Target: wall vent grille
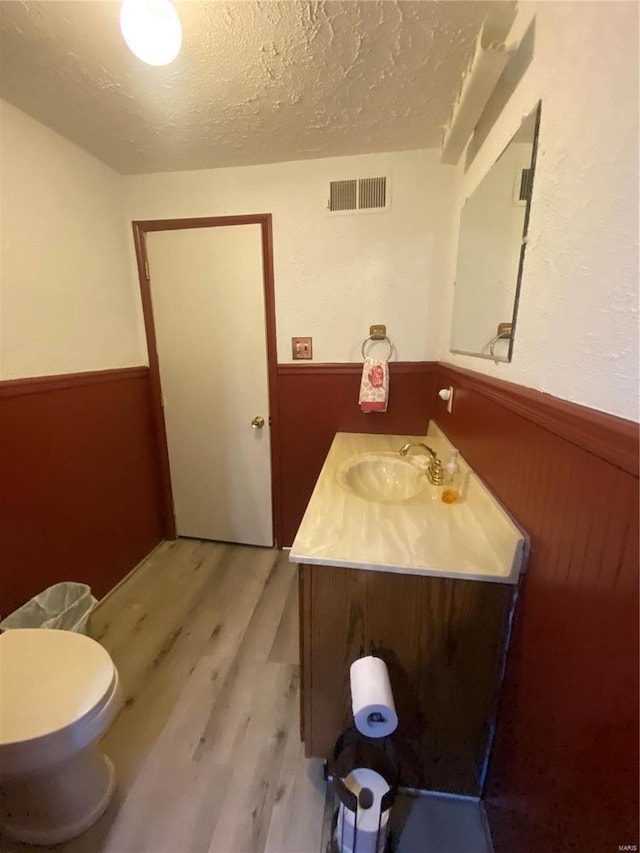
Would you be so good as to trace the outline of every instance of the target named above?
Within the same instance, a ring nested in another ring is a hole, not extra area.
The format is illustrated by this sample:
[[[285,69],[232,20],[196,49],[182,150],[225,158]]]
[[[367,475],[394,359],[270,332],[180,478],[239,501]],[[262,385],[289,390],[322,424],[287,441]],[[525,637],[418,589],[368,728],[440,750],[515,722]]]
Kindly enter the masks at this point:
[[[387,177],[374,177],[330,182],[328,206],[329,212],[347,212],[383,210],[388,208]]]
[[[385,208],[386,204],[386,177],[377,177],[373,178],[359,179],[359,209]]]
[[[331,181],[330,186],[329,211],[344,211],[357,209],[357,180],[343,180],[341,181]]]

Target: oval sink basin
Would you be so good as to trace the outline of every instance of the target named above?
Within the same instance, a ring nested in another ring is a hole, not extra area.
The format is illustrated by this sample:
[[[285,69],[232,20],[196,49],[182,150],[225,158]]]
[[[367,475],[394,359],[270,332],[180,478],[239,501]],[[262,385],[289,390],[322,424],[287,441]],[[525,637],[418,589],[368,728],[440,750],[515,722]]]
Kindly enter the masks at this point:
[[[346,490],[368,500],[387,503],[400,502],[412,498],[425,488],[427,481],[425,473],[409,461],[396,454],[366,454],[348,460],[339,473],[338,480]]]

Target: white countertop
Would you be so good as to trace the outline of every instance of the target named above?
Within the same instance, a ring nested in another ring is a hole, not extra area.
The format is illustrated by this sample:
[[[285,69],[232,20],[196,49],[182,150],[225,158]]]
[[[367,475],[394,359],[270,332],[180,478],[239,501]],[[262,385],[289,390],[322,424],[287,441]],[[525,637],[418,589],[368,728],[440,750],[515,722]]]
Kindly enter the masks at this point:
[[[412,498],[394,503],[379,503],[349,491],[341,484],[341,471],[358,454],[395,453],[406,442],[425,442],[435,450],[445,464],[452,445],[433,422],[426,436],[399,436],[347,433],[338,433],[332,444],[291,549],[290,560],[299,563],[331,565],[399,573],[405,573],[516,584],[526,565],[528,539],[486,487],[460,457],[464,483],[462,500],[455,504],[444,504],[440,499],[440,489],[431,486],[425,478],[425,488]],[[417,466],[424,465],[425,454],[413,449],[406,458]]]

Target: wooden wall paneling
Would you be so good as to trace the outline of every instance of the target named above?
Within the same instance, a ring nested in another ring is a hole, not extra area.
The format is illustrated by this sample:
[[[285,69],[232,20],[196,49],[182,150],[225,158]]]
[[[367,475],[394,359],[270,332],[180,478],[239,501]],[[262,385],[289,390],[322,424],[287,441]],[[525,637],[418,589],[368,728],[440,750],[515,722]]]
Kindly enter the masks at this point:
[[[629,592],[633,591],[633,581],[631,577],[624,578],[619,575],[625,565],[631,565],[624,555],[625,548],[629,540],[628,534],[637,518],[637,488],[633,478],[628,477],[612,466],[603,466],[602,476],[602,504],[603,516],[601,524],[597,523],[592,525],[592,532],[594,536],[602,529],[599,547],[594,544],[588,551],[594,564],[590,573],[594,579],[596,588],[606,594],[611,589],[624,588],[625,583],[629,583]],[[612,573],[607,572],[606,568],[609,560],[613,566],[617,566],[618,570]]]
[[[0,399],[7,397],[17,397],[32,394],[38,394],[48,391],[58,391],[70,388],[76,388],[86,385],[95,385],[105,382],[110,383],[118,381],[148,378],[149,368],[145,366],[134,366],[122,368],[43,376],[28,377],[8,380],[0,380]]]
[[[539,504],[546,509],[537,527],[536,546],[536,559],[545,565],[550,565],[555,558],[563,535],[564,520],[568,502],[568,492],[561,484],[565,483],[570,475],[572,459],[567,456],[566,448],[563,442],[556,440],[551,436],[546,438],[549,443],[545,456],[548,462],[543,476],[539,478],[540,485]]]
[[[2,555],[2,583],[0,587],[0,612],[6,614],[48,586],[64,579],[88,583],[97,597],[103,596],[162,539],[162,522],[156,452],[151,421],[148,367],[0,382],[0,481],[2,485],[0,520],[0,551]]]
[[[343,431],[351,432],[424,435],[433,413],[436,385],[436,365],[430,362],[418,363],[391,362],[390,367],[390,391],[388,412],[365,414],[359,410],[358,395],[362,368],[360,364],[344,364],[278,365],[278,376],[281,459],[281,484],[283,544],[288,547],[292,543],[325,458],[336,432]]]
[[[528,388],[468,370],[440,363],[438,369],[440,384],[448,383],[456,388],[456,399],[466,399],[468,390],[471,397],[479,395],[516,415],[565,439],[637,477],[640,471],[639,427],[636,423]],[[438,417],[446,413],[446,405],[437,400]]]
[[[633,483],[629,483],[628,488],[633,493],[629,505],[629,512],[630,520],[621,560],[615,562],[616,572],[605,572],[606,565],[603,561],[602,582],[602,587],[607,589],[612,588],[620,595],[625,597],[629,603],[634,604],[633,595],[638,589],[638,567],[640,563],[639,553],[640,547],[639,538],[639,497],[638,490]]]
[[[487,786],[487,806],[496,853],[607,849],[620,843],[637,843],[638,701],[638,461],[637,425],[500,381],[441,366],[441,384],[457,387],[453,415],[448,415],[438,403],[436,421],[530,535],[532,547],[528,570],[522,581]]]

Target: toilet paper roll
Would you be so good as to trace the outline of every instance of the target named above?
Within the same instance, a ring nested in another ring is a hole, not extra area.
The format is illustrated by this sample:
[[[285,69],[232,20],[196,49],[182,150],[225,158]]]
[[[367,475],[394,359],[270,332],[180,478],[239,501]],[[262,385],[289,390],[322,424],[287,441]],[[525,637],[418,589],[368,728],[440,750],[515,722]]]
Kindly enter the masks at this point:
[[[340,803],[338,814],[337,825],[335,834],[339,853],[385,853],[388,834],[388,824],[389,812],[384,812],[381,819],[380,832],[377,828],[371,830],[354,827],[354,815]]]
[[[340,802],[335,832],[339,853],[384,853],[386,845],[390,810],[381,812],[382,797],[390,790],[389,785],[382,776],[372,769],[364,767],[354,769],[344,780],[344,786],[358,797],[364,787],[368,790],[371,796],[371,804],[367,809],[359,807],[356,812],[352,812]]]
[[[386,737],[394,732],[398,725],[398,721],[387,667],[382,659],[372,656],[367,656],[354,661],[350,669],[350,678],[353,716],[356,728],[364,735],[374,738]]]

